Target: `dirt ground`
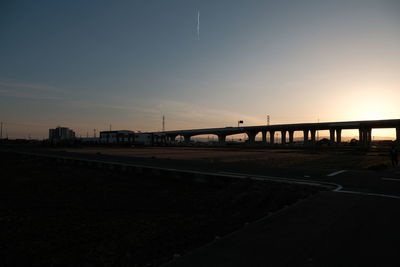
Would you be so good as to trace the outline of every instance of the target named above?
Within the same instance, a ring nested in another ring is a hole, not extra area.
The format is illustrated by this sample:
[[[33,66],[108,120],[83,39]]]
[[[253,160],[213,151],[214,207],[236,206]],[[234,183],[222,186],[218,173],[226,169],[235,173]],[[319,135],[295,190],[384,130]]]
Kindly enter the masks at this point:
[[[171,159],[201,161],[236,164],[237,163],[251,167],[251,165],[259,165],[267,167],[294,168],[340,169],[366,169],[373,168],[377,166],[390,166],[389,151],[384,150],[380,151],[361,152],[356,150],[342,149],[344,150],[325,150],[317,151],[294,149],[260,149],[254,148],[250,149],[242,148],[202,148],[180,147],[159,147],[137,148],[117,148],[95,147],[87,148],[72,148],[60,149],[65,151],[72,152],[114,155],[132,157]]]
[[[227,181],[222,184],[199,183],[185,178],[179,179],[149,174],[138,175],[133,173],[85,166],[58,163],[54,161],[0,152],[0,168],[2,172],[0,179],[0,252],[1,266],[157,266],[172,259],[176,255],[184,254],[215,239],[216,236],[223,236],[255,220],[320,190],[311,186],[265,182],[237,180]]]

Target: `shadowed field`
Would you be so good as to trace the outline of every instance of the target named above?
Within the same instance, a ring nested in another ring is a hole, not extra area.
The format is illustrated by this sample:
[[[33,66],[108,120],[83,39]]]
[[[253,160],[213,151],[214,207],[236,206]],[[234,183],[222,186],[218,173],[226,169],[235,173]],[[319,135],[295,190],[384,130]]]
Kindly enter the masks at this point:
[[[243,181],[234,181],[212,184],[195,182],[191,179],[175,179],[163,176],[156,177],[148,174],[139,176],[126,172],[65,164],[61,165],[51,161],[12,154],[0,153],[2,175],[0,179],[0,256],[3,266],[143,266],[156,266],[171,259],[174,255],[183,254],[226,234],[242,227],[247,222],[251,222],[281,208],[318,191],[315,187],[283,184],[271,182]]]
[[[111,155],[147,158],[172,159],[216,163],[239,164],[250,168],[257,166],[288,168],[307,168],[330,169],[367,169],[379,165],[383,165],[390,166],[389,151],[382,150],[382,151],[361,152],[354,150],[327,150],[319,151],[279,149],[250,149],[212,148],[159,147],[139,148],[106,148],[92,147],[90,148],[70,148],[62,150],[70,152]]]

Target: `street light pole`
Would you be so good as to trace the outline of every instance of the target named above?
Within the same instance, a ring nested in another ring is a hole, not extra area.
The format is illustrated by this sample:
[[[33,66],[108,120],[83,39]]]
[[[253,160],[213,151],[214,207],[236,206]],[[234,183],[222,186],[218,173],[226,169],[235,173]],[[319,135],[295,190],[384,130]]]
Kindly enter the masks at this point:
[[[244,123],[243,120],[239,120],[238,123],[238,127],[239,129],[239,125]],[[245,140],[245,135],[244,133],[243,140]]]

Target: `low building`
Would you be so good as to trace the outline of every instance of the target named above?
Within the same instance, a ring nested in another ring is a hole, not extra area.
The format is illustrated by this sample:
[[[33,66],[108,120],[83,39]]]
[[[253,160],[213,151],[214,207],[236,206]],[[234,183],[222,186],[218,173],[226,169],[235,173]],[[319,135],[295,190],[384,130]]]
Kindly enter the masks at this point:
[[[122,144],[124,143],[129,144],[133,144],[135,140],[135,134],[133,131],[127,130],[118,130],[116,131],[101,131],[100,134],[100,143],[111,144]]]
[[[72,130],[66,127],[57,127],[54,129],[49,129],[49,139],[52,143],[53,142],[71,141],[75,139],[75,132]]]
[[[152,133],[136,133],[135,135],[135,139],[134,144],[136,145],[149,146],[153,146],[155,141],[154,134]]]

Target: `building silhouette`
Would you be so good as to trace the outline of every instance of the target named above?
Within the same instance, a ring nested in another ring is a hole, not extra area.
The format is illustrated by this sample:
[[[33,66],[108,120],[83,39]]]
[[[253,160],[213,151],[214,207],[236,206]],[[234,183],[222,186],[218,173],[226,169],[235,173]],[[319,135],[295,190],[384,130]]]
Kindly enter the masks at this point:
[[[54,129],[49,129],[49,141],[53,142],[70,141],[75,139],[75,132],[72,130],[66,127],[57,127]]]

